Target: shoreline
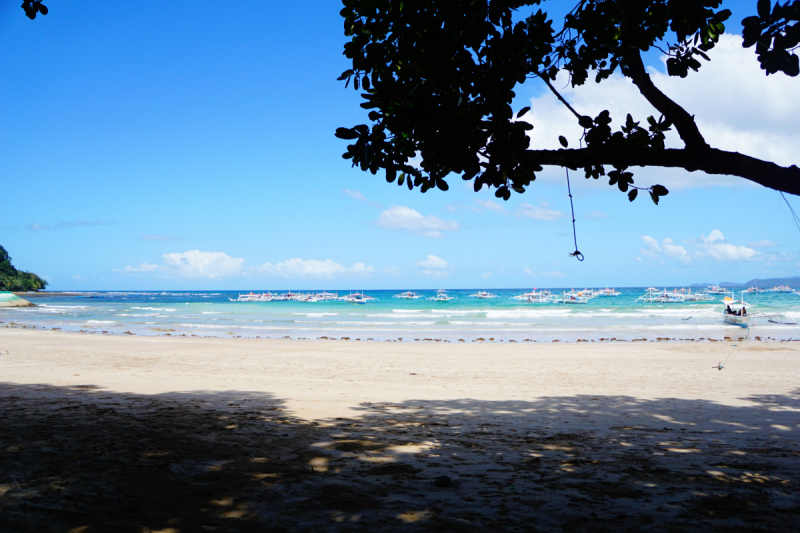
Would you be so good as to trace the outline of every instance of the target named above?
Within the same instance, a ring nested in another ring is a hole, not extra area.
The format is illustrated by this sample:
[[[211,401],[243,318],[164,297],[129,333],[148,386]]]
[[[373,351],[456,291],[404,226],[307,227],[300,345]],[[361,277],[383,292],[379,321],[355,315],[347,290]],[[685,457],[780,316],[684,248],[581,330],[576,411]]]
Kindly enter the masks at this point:
[[[0,329],[20,329],[36,331],[49,331],[67,334],[79,334],[117,336],[137,336],[145,338],[183,338],[206,339],[244,339],[268,341],[284,340],[301,342],[312,341],[333,341],[379,343],[416,343],[469,344],[473,343],[490,344],[567,344],[594,343],[598,344],[619,343],[652,343],[669,342],[673,343],[762,342],[776,342],[783,343],[800,342],[800,338],[776,338],[745,333],[735,336],[726,336],[722,338],[704,337],[689,338],[679,337],[634,338],[628,339],[613,337],[593,339],[526,339],[521,340],[509,339],[508,340],[482,337],[470,340],[460,339],[454,340],[434,338],[413,338],[381,339],[325,336],[313,338],[308,337],[276,336],[245,336],[239,335],[221,336],[178,333],[172,328],[147,328],[158,333],[142,335],[129,330],[122,332],[108,331],[108,326],[93,326],[95,329],[87,329],[91,326],[82,326],[82,329],[67,329],[63,327],[32,326],[0,320]],[[118,326],[119,330],[125,326]]]

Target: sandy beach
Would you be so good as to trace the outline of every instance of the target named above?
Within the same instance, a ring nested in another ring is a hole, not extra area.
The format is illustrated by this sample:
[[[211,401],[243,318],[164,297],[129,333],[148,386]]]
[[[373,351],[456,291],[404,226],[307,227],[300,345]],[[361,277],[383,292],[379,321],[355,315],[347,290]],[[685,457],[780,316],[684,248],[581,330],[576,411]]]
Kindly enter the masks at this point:
[[[800,518],[800,344],[793,342],[470,344],[167,338],[78,334],[6,328],[0,331],[0,531],[317,531],[321,530],[412,531],[581,531],[792,530]],[[711,368],[727,360],[724,370]]]

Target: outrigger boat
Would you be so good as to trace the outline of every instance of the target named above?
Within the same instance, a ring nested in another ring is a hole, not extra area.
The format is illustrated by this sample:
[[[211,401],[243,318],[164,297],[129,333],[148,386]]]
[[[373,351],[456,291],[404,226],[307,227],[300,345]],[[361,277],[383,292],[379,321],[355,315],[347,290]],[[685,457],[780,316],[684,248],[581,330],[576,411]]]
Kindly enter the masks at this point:
[[[594,291],[594,296],[603,297],[615,297],[620,295],[621,293],[615,289],[607,288]]]
[[[566,291],[559,295],[550,298],[550,302],[557,304],[559,303],[564,304],[587,304],[591,300],[591,296],[585,295],[583,291],[577,292],[573,291],[567,292]]]
[[[338,298],[338,300],[356,304],[364,304],[379,301],[377,298],[365,295],[362,293],[356,292],[343,297]]]
[[[518,301],[526,303],[547,303],[550,301],[551,295],[550,291],[545,290],[537,291],[535,288],[533,291],[519,295],[511,297],[509,298],[512,300]]]
[[[758,318],[765,318],[769,322],[778,324],[793,325],[797,325],[796,321],[779,313],[748,313],[746,306],[751,305],[744,302],[743,297],[743,290],[740,300],[734,300],[730,297],[724,297],[723,302],[726,306],[722,313],[724,323],[746,328],[756,324]]]
[[[487,291],[480,291],[476,293],[468,296],[469,298],[488,299],[493,299],[498,297],[496,294],[490,293]]]
[[[458,298],[448,295],[446,290],[441,289],[437,291],[436,296],[428,297],[427,299],[428,301],[443,302],[450,301]]]
[[[647,291],[645,295],[638,297],[635,301],[639,302],[640,301],[644,303],[682,303],[686,301],[686,297],[682,294],[675,290],[671,292],[666,290],[660,291],[651,287]]]
[[[414,292],[410,291],[407,291],[402,293],[394,295],[392,298],[397,299],[416,299],[423,298],[423,296]]]
[[[732,291],[728,290],[717,285],[709,285],[704,292],[710,295],[712,294],[717,295],[724,295],[733,294]]]
[[[270,293],[264,293],[258,294],[251,292],[248,294],[239,294],[237,299],[228,298],[231,302],[267,302],[272,301],[275,295],[273,295]]]

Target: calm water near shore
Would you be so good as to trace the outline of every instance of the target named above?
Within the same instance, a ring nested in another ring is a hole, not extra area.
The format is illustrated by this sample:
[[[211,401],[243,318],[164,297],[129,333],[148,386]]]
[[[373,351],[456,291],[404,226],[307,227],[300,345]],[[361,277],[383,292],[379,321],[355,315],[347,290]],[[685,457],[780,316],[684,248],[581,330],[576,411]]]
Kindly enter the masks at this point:
[[[642,288],[619,289],[621,296],[594,298],[586,305],[542,304],[525,304],[508,299],[528,289],[492,290],[499,298],[489,300],[468,298],[477,290],[450,290],[449,294],[459,299],[448,302],[392,299],[393,295],[403,291],[365,291],[380,301],[363,305],[341,302],[230,302],[240,294],[232,291],[156,292],[80,292],[31,298],[38,308],[0,308],[0,325],[58,328],[64,331],[104,332],[118,334],[129,332],[139,335],[173,335],[226,337],[295,338],[316,339],[322,337],[367,340],[423,340],[472,341],[480,339],[500,341],[531,341],[623,340],[667,338],[677,340],[740,338],[747,330],[722,323],[722,296],[713,302],[649,304],[634,301],[646,291]],[[782,293],[744,295],[750,312],[781,313],[796,320],[800,319],[800,296]],[[781,340],[800,339],[800,326],[773,324],[762,318],[750,331],[750,335]],[[425,296],[432,296],[435,291],[417,291]]]

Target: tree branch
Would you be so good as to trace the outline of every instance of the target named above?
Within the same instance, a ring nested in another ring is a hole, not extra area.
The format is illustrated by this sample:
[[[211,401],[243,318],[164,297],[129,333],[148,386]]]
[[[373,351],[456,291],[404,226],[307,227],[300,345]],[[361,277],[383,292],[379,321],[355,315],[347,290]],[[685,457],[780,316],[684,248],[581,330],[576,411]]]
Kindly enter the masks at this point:
[[[550,89],[560,102],[564,105],[580,120],[581,116],[563,97],[554,87],[546,77],[539,75],[540,79],[542,79]]]
[[[649,148],[636,150],[603,148],[597,149],[529,150],[520,155],[526,163],[534,165],[567,167],[574,170],[596,165],[610,165],[621,168],[633,166],[651,166],[673,168],[682,168],[688,171],[702,171],[709,174],[738,176],[772,189],[800,196],[800,170],[797,166],[783,167],[771,162],[761,160],[735,152],[730,152],[712,148],[698,149],[655,149]]]
[[[624,74],[630,78],[647,101],[674,124],[679,135],[684,142],[687,149],[693,150],[709,148],[694,120],[694,117],[658,89],[653,83],[644,66],[639,49],[635,43],[628,43],[626,38],[635,32],[631,32],[629,18],[627,12],[627,0],[615,0],[620,14],[620,25]]]

